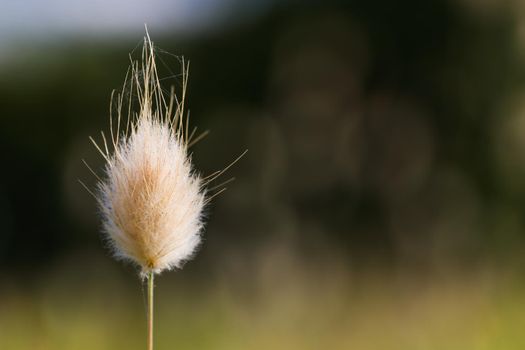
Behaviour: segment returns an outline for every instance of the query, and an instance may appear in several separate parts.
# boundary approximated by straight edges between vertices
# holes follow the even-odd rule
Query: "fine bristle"
[[[200,242],[200,234],[203,227],[202,212],[207,201],[204,190],[204,181],[193,171],[188,152],[194,133],[188,134],[187,118],[184,113],[184,102],[188,68],[186,62],[182,59],[182,93],[179,100],[173,90],[167,99],[163,94],[157,73],[153,44],[147,35],[144,40],[144,46],[140,63],[133,60],[124,85],[125,93],[118,94],[111,103],[117,110],[116,118],[111,117],[110,138],[102,134],[102,143],[95,145],[106,161],[105,171],[96,194],[103,217],[103,228],[116,257],[132,261],[140,266],[143,273],[152,272],[157,273],[177,267],[190,258]],[[130,96],[137,97],[137,107],[132,104]]]

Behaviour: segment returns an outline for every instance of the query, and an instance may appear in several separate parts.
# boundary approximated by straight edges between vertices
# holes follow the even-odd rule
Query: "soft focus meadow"
[[[206,209],[207,227],[199,254],[181,270],[162,274],[156,280],[156,349],[285,349],[500,350],[525,349],[525,4],[522,0],[401,1],[326,1],[320,2],[212,0],[202,2],[157,0],[144,4],[119,0],[106,2],[29,1],[0,3],[0,341],[1,350],[146,349],[146,290],[133,266],[113,261],[103,239],[95,201],[77,180],[94,187],[96,180],[82,162],[82,158],[98,170],[104,162],[87,138],[108,129],[110,92],[121,87],[131,55],[140,54],[145,22],[157,47],[164,87],[181,86],[178,54],[191,61],[186,105],[191,111],[191,124],[212,132],[192,149],[196,169],[204,176],[222,168],[247,148],[250,152],[227,173],[237,179]]]

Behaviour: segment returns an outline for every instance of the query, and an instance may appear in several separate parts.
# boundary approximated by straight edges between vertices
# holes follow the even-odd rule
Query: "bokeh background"
[[[386,1],[159,0],[138,2],[125,1],[3,0],[0,4],[0,326],[0,349],[145,349],[144,289],[135,267],[115,262],[103,244],[95,202],[76,180],[95,186],[95,179],[83,165],[82,158],[99,170],[103,161],[87,138],[108,129],[110,93],[122,85],[131,54],[138,53],[146,24],[158,48],[191,61],[187,103],[195,126],[212,133],[192,149],[196,168],[204,175],[222,168],[247,148],[250,152],[227,173],[237,180],[207,208],[208,223],[200,253],[180,271],[165,273],[157,279],[156,349],[414,349],[524,349],[525,341],[525,4],[522,0]],[[178,61],[161,52],[166,86],[180,84]]]

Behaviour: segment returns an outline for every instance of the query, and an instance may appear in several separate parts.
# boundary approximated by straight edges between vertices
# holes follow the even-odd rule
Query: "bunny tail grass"
[[[201,241],[201,233],[204,227],[203,210],[213,197],[224,191],[226,182],[206,189],[209,184],[221,176],[243,156],[245,152],[222,170],[213,173],[203,178],[193,168],[189,147],[204,137],[207,133],[196,134],[196,128],[189,130],[189,116],[184,109],[189,64],[182,58],[182,85],[179,97],[172,86],[169,94],[163,91],[157,71],[154,46],[146,29],[141,59],[136,62],[133,58],[121,92],[112,94],[110,112],[116,111],[116,116],[110,115],[109,135],[101,133],[102,142],[97,143],[93,138],[89,138],[105,160],[104,174],[99,176],[85,163],[98,180],[97,191],[86,190],[96,198],[102,218],[103,231],[115,257],[130,262],[139,267],[141,277],[147,280],[147,350],[153,350],[154,298],[154,275],[179,267],[192,258]]]
[[[188,64],[182,58],[182,92],[179,100],[173,89],[168,97],[163,92],[157,72],[154,47],[149,35],[145,35],[141,61],[132,61],[123,90],[111,101],[117,110],[116,121],[110,118],[110,138],[102,134],[102,144],[93,142],[106,161],[105,173],[98,185],[97,196],[107,240],[116,258],[133,262],[140,267],[142,276],[182,267],[193,255],[201,241],[201,232],[203,228],[203,210],[207,201],[204,180],[194,171],[188,148],[192,141],[188,132],[188,119],[183,112],[188,72]]]

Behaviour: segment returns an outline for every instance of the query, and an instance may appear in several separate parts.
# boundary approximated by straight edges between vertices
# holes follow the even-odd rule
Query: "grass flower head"
[[[113,97],[112,102],[116,102],[116,125],[111,116],[111,139],[106,138],[103,133],[101,147],[92,139],[106,161],[104,178],[100,179],[96,196],[102,213],[104,231],[116,257],[134,262],[141,267],[143,274],[156,273],[178,267],[191,257],[200,242],[200,234],[203,227],[202,215],[206,200],[203,180],[193,170],[188,150],[194,134],[188,135],[188,120],[184,116],[184,96],[187,80],[188,67],[182,59],[182,100],[177,99],[173,89],[169,98],[165,98],[158,77],[153,44],[146,35],[141,62],[132,62],[124,87],[125,92]],[[138,105],[135,112],[131,96],[136,96]],[[129,100],[126,104],[125,97]]]

